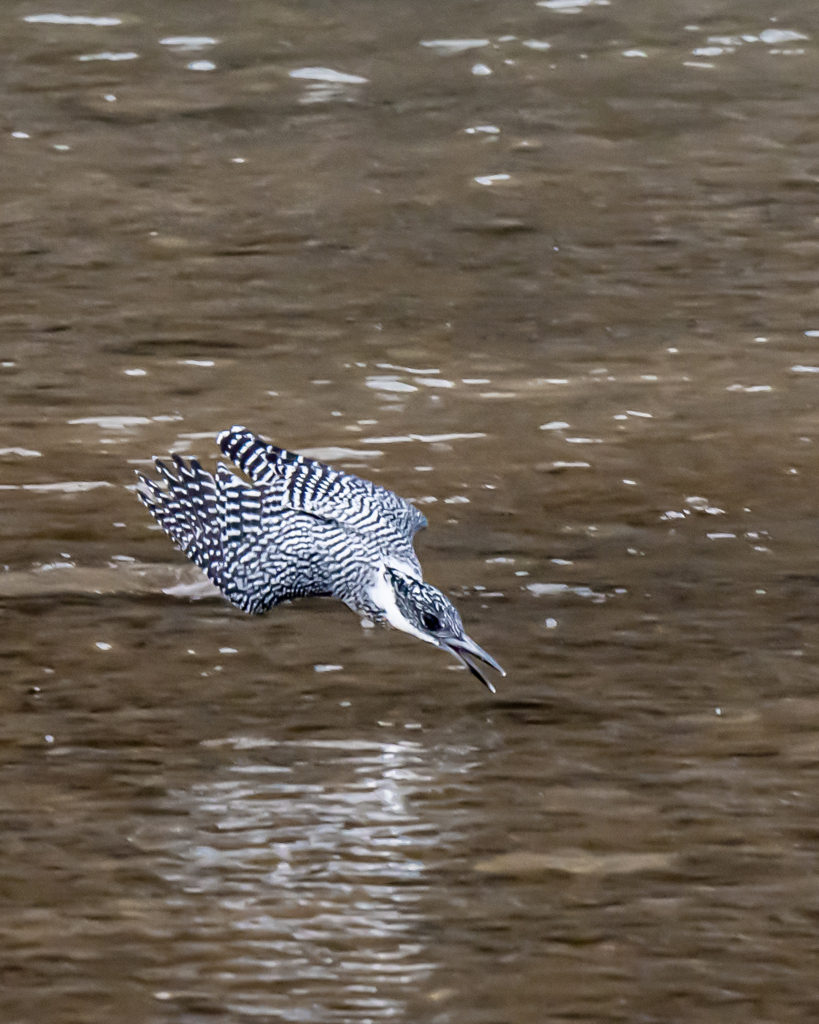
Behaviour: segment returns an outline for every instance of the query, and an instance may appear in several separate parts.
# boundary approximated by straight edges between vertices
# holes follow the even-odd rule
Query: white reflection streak
[[[226,951],[221,969],[228,971],[230,1010],[241,1015],[275,1014],[281,1020],[342,1022],[393,1018],[405,1012],[405,999],[434,969],[417,938],[424,918],[417,907],[427,890],[425,850],[438,850],[444,840],[435,824],[425,820],[413,809],[413,796],[427,792],[441,773],[468,771],[468,766],[439,763],[419,741],[391,742],[349,739],[279,741],[237,736],[208,745],[227,748],[229,762],[215,781],[180,794],[192,821],[183,845],[178,834],[166,845],[175,867],[164,876],[189,898],[196,897],[195,916],[208,936],[220,932]]]
[[[306,67],[293,70],[289,72],[289,77],[297,79],[306,79],[308,83],[303,94],[298,101],[303,104],[322,102],[327,102],[338,99],[346,99],[352,102],[356,97],[356,93],[349,87],[353,86],[367,84],[368,80],[363,77],[323,67]]]

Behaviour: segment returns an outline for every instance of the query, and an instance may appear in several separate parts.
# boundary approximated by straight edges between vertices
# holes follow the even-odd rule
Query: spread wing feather
[[[223,453],[229,458],[260,488],[283,507],[333,521],[356,531],[399,533],[409,540],[427,525],[426,517],[412,505],[389,490],[357,477],[334,469],[322,463],[269,444],[242,426],[234,426],[218,435],[217,441]]]
[[[249,486],[220,464],[214,477],[193,458],[187,462],[174,454],[175,474],[159,459],[155,463],[163,481],[149,479],[139,473],[138,495],[159,524],[183,552],[202,569],[231,602],[246,612],[260,613],[285,600],[297,597],[328,594],[332,590],[319,562],[311,557],[308,545],[300,558],[282,552],[270,539],[285,532],[291,537],[309,537],[312,518],[302,513],[271,505],[262,491]]]

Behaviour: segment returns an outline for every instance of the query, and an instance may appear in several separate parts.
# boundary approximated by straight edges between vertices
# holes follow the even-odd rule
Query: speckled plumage
[[[286,599],[329,594],[340,599],[360,615],[391,624],[453,653],[490,688],[491,684],[462,655],[468,652],[503,670],[464,634],[459,615],[444,594],[425,583],[413,545],[414,534],[427,525],[425,517],[411,504],[385,488],[269,444],[242,426],[235,426],[217,436],[221,451],[249,478],[249,484],[220,462],[214,476],[195,460],[173,455],[175,473],[159,460],[155,463],[165,483],[140,476],[139,497],[169,536],[234,604],[246,612],[261,613]]]

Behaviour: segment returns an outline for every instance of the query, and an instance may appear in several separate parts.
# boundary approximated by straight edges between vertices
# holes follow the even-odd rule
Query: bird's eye
[[[441,623],[437,616],[425,612],[422,616],[422,621],[424,628],[432,632],[438,631],[441,627]]]

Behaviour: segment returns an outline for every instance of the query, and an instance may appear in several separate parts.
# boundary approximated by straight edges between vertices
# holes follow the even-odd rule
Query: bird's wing
[[[264,494],[244,483],[220,464],[215,478],[194,459],[187,461],[174,454],[175,473],[159,460],[155,462],[165,484],[140,475],[139,497],[172,540],[201,569],[232,603],[247,612],[260,613],[288,598],[329,594],[332,587],[306,547],[303,558],[280,551],[274,541],[277,535],[298,533],[299,527],[308,538],[311,517],[286,509],[271,507]]]
[[[244,427],[234,426],[218,435],[217,441],[222,451],[251,479],[255,486],[269,492],[272,500],[277,500],[285,507],[336,522],[347,528],[363,532],[377,532],[385,527],[411,540],[415,533],[427,525],[426,517],[412,505],[391,491],[355,476],[343,473],[319,462],[266,443]]]

